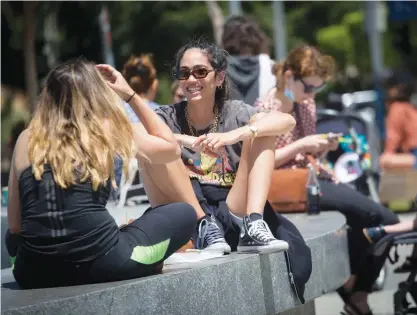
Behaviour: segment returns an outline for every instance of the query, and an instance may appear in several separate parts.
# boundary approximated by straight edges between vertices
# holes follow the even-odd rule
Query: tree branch
[[[206,2],[208,9],[208,14],[211,20],[213,28],[213,33],[216,44],[220,46],[221,42],[223,32],[224,16],[222,12],[222,10],[216,1],[208,1],[210,0],[206,1]]]
[[[14,24],[13,22],[15,18],[14,15],[12,7],[9,5],[11,4],[6,1],[5,1],[1,3],[2,9],[2,13],[4,13],[4,16],[10,28],[12,29],[14,28]]]

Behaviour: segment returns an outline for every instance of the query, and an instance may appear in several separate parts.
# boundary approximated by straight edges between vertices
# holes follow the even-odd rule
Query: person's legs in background
[[[343,287],[346,292],[352,292],[352,294],[345,294],[345,304],[352,304],[365,314],[369,311],[369,307],[367,303],[367,295],[372,291],[372,286],[378,275],[385,261],[385,257],[377,259],[371,255],[370,250],[372,246],[367,240],[362,231],[363,228],[371,226],[377,226],[381,224],[387,225],[399,223],[399,221],[396,215],[388,209],[376,203],[369,198],[349,187],[343,184],[337,184],[327,181],[320,181],[321,191],[322,189],[321,206],[322,210],[332,210],[341,212],[346,218],[347,223],[349,227],[348,233],[350,261],[352,275]]]
[[[394,233],[402,233],[406,232],[417,231],[417,217],[413,220],[409,220],[401,222],[397,224],[391,225],[383,225],[375,227],[364,228],[363,233],[370,243],[376,243],[383,237],[387,234]],[[402,273],[411,272],[413,265],[417,263],[417,245],[413,245],[413,250],[410,256],[408,256],[403,264],[394,269],[394,273]]]
[[[410,232],[416,230],[417,224],[417,217],[416,219],[404,221],[393,225],[381,225],[376,227],[372,227],[364,228],[363,232],[368,241],[373,244],[378,242],[381,238],[388,234],[399,233]]]

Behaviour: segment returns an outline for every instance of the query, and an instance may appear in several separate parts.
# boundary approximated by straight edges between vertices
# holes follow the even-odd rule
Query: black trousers
[[[18,248],[13,271],[17,283],[23,288],[36,288],[75,285],[91,283],[115,281],[147,276],[155,273],[162,262],[189,241],[196,228],[196,215],[194,210],[190,205],[183,203],[174,203],[147,210],[144,215],[130,224],[120,229],[117,244],[106,254],[92,261],[83,263],[65,262],[58,258],[41,256]],[[9,235],[8,247],[12,246]],[[8,248],[10,253],[14,249]]]
[[[340,211],[346,218],[347,223],[349,227],[348,234],[350,261],[351,270],[352,274],[357,276],[357,280],[355,285],[354,290],[371,292],[372,286],[385,262],[385,256],[377,258],[372,255],[372,246],[363,235],[362,228],[376,226],[381,224],[388,225],[399,223],[397,216],[390,210],[376,203],[372,200],[359,192],[344,184],[336,184],[330,181],[320,180],[320,184],[322,192],[321,203],[321,207],[323,211],[335,210]]]
[[[295,225],[281,214],[275,212],[269,203],[270,202],[266,202],[263,216],[271,231],[276,238],[286,241],[290,245],[286,253],[288,272],[292,286],[296,294],[302,303],[304,303],[304,296],[305,285],[311,276],[312,268],[312,261],[311,250],[306,244],[301,234]],[[225,238],[233,251],[237,250],[241,228],[235,221],[230,213],[226,203],[227,197],[230,189],[211,185],[202,185],[195,179],[191,179],[192,185],[197,198],[202,208],[206,214],[215,216],[224,232]]]

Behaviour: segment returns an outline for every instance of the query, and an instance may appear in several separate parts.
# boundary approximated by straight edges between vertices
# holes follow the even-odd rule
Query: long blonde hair
[[[74,60],[59,65],[49,73],[33,118],[29,125],[29,135],[28,154],[35,178],[40,180],[44,171],[44,164],[50,164],[56,183],[63,188],[67,188],[77,182],[91,181],[94,190],[110,179],[114,187],[116,187],[114,175],[114,158],[118,157],[123,160],[124,170],[127,175],[128,161],[133,155],[133,130],[124,111],[120,98],[110,89],[93,63],[80,60]]]

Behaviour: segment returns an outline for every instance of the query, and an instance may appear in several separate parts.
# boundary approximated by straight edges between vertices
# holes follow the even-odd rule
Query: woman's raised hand
[[[100,72],[110,88],[114,90],[122,99],[126,101],[132,96],[134,92],[133,90],[126,81],[122,74],[111,66],[106,64],[100,64],[96,65],[97,70]]]

